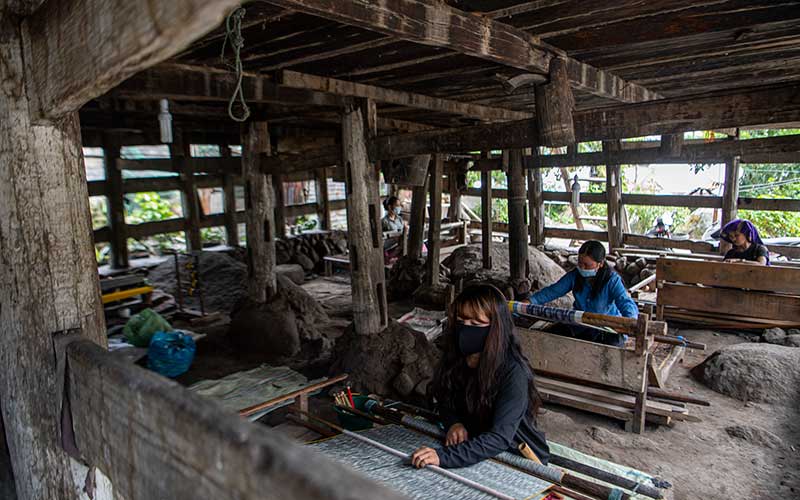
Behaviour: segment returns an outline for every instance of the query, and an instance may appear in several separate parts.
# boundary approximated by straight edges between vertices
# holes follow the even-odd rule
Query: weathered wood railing
[[[113,355],[88,340],[76,340],[66,347],[69,374],[67,383],[76,445],[83,460],[109,477],[116,492],[128,500],[149,500],[161,498],[193,500],[231,498],[246,500],[268,498],[293,499],[323,498],[334,499],[385,498],[396,499],[400,496],[313,452],[262,425],[251,423],[171,381]]]

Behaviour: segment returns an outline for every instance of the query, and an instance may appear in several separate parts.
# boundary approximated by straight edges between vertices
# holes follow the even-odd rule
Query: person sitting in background
[[[403,232],[405,224],[401,216],[401,204],[399,200],[396,196],[390,196],[384,202],[384,206],[386,213],[381,222],[383,232],[394,232],[398,231]],[[389,264],[402,253],[401,243],[402,239],[402,233],[401,235],[388,237],[384,239],[384,253],[385,263]]]
[[[564,296],[571,291],[574,298],[573,309],[606,315],[638,318],[638,307],[629,295],[619,275],[608,267],[605,259],[607,251],[599,241],[589,240],[580,247],[578,255],[578,267],[566,274],[554,284],[530,295],[530,303],[538,305],[542,305]],[[553,333],[564,334],[580,339],[616,346],[624,346],[626,336],[577,325],[560,325],[553,329]]]
[[[763,243],[756,228],[749,220],[741,219],[736,219],[731,221],[723,227],[720,233],[720,238],[734,246],[724,256],[724,262],[742,262],[757,265],[769,265],[769,250]]]

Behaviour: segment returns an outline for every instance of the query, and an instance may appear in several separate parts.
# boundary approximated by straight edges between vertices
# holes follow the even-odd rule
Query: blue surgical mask
[[[579,267],[577,269],[580,275],[585,278],[595,277],[597,273],[597,269],[583,269]]]
[[[397,206],[393,208],[393,211],[395,215],[401,215],[401,207],[399,206]]]

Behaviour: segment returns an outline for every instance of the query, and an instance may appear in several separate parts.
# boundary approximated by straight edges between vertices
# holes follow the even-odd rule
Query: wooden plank
[[[737,203],[739,188],[739,182],[740,166],[738,157],[730,157],[725,159],[725,176],[723,185],[722,204],[722,208],[720,214],[720,227],[724,227],[732,220],[736,219],[737,209]],[[719,250],[720,255],[725,255],[732,245],[720,239]]]
[[[190,161],[190,145],[183,142],[180,133],[176,133],[176,142],[170,145],[171,157],[180,173],[179,179],[184,217],[187,248],[190,251],[202,251],[202,244],[200,230],[201,208],[197,191],[196,179]]]
[[[540,331],[515,328],[523,351],[529,359],[534,370],[572,378],[637,392],[642,390],[647,366],[644,357],[636,355],[634,351],[552,334]]]
[[[223,174],[223,180],[224,220],[226,235],[226,242],[228,246],[235,247],[239,245],[239,237],[238,224],[236,218],[236,200],[234,178],[233,174]],[[229,158],[231,153],[227,144],[219,144],[221,158]],[[241,174],[241,159],[238,159],[238,174]]]
[[[248,266],[248,297],[255,303],[265,303],[277,290],[275,267],[276,263],[275,250],[274,191],[272,185],[272,178],[262,172],[260,163],[263,154],[270,154],[271,148],[268,124],[264,121],[251,121],[242,131],[242,174],[245,185],[246,234]]]
[[[796,199],[771,199],[759,198],[739,197],[737,201],[737,205],[739,209],[752,210],[783,211],[789,211],[796,212],[800,211],[800,200]]]
[[[198,0],[166,1],[122,0],[49,0],[26,21],[26,73],[30,75],[31,95],[35,97],[39,116],[54,118],[79,109],[86,102],[103,94],[130,76],[176,54],[220,24],[228,13],[239,5],[238,0],[224,0],[213,2]]]
[[[714,208],[721,208],[722,204],[722,198],[717,196],[668,195],[632,194],[622,194],[622,203],[630,205],[663,206],[669,207]]]
[[[32,110],[36,90],[24,65],[23,43],[19,19],[4,12],[0,16],[0,184],[0,245],[3,257],[0,274],[0,327],[3,333],[0,345],[0,407],[8,453],[3,461],[12,468],[16,497],[22,499],[74,498],[83,486],[83,479],[72,474],[75,464],[62,449],[60,421],[64,382],[57,370],[58,358],[55,345],[68,333],[76,333],[105,346],[106,336],[98,282],[97,265],[91,239],[92,230],[78,116],[74,113],[57,122],[38,124]]]
[[[128,237],[126,229],[124,198],[122,175],[117,163],[119,159],[120,147],[114,136],[105,133],[103,150],[104,158],[104,165],[107,189],[107,195],[111,260],[110,264],[112,269],[126,268],[129,266]]]
[[[427,169],[423,186],[413,186],[412,193],[411,211],[409,223],[408,254],[412,259],[418,259],[422,257],[422,251],[426,213],[426,202],[429,183],[430,181]],[[414,162],[430,165],[430,155],[422,155],[411,160]]]
[[[146,500],[165,498],[206,500],[226,498],[249,500],[264,498],[265,491],[286,500],[334,497],[352,500],[377,495],[383,498],[400,499],[398,495],[311,451],[262,426],[247,421],[172,381],[112,355],[87,342],[75,342],[69,346],[69,389],[73,424],[78,448],[87,461],[101,469],[113,483],[115,492],[128,500]],[[154,424],[164,431],[163,439],[153,439],[149,430]],[[213,460],[209,460],[209,450],[213,450]]]
[[[286,237],[286,221],[285,188],[284,176],[278,172],[271,175],[274,192],[274,228],[275,236],[282,239]]]
[[[545,227],[544,232],[545,237],[550,238],[557,238],[575,240],[591,240],[608,241],[608,233],[603,231],[583,230],[564,228],[551,228]]]
[[[270,174],[279,173],[285,175],[289,175],[296,172],[303,172],[312,170],[318,168],[330,167],[342,164],[341,147],[327,147],[306,151],[300,154],[283,153],[270,156],[266,155],[262,156],[262,171],[266,174]]]
[[[776,266],[756,266],[740,263],[730,263],[692,260],[673,258],[659,258],[657,261],[656,274],[658,282],[677,282],[689,284],[700,284],[710,286],[736,288],[760,291],[800,295],[800,269]]]
[[[240,158],[193,157],[186,162],[197,172],[208,173],[220,173],[239,174],[241,171],[241,162]],[[179,171],[172,158],[160,158],[158,159],[118,159],[119,170],[148,170],[177,172]]]
[[[444,48],[473,57],[540,74],[547,74],[550,59],[557,54],[565,59],[571,84],[583,91],[605,98],[633,102],[656,98],[657,94],[635,83],[625,81],[618,77],[568,57],[563,51],[543,43],[537,38],[524,31],[486,17],[476,16],[453,8],[443,3],[434,3],[418,0],[391,0],[387,2],[377,3],[361,0],[269,0],[273,4],[364,28],[409,41]]]
[[[317,215],[321,229],[327,230],[331,230],[331,206],[328,187],[328,178],[327,169],[323,167],[315,170],[314,174],[315,188],[315,195],[317,203]]]
[[[481,172],[481,189],[479,194],[481,198],[481,222],[482,238],[481,242],[482,250],[482,267],[485,269],[491,269],[493,265],[492,260],[492,247],[493,231],[492,227],[493,201],[493,196],[492,177],[491,172]],[[490,151],[484,151],[482,156],[487,157]]]
[[[623,245],[623,229],[622,224],[624,208],[622,198],[622,189],[621,168],[619,164],[608,164],[606,170],[607,220],[608,241],[611,247],[618,247]],[[603,152],[610,152],[621,149],[621,145],[620,141],[603,141]]]
[[[285,70],[279,74],[279,80],[283,85],[293,88],[300,88],[318,91],[343,96],[367,98],[380,102],[420,109],[467,116],[487,121],[505,121],[523,119],[533,117],[531,113],[508,110],[496,107],[491,107],[435,97],[409,92],[380,87],[342,80],[301,73],[295,71]]]
[[[508,189],[509,245],[509,267],[511,280],[516,292],[522,294],[528,294],[530,285],[527,281],[529,264],[528,259],[528,229],[525,215],[526,193],[526,186],[522,160],[523,151],[519,149],[510,151],[510,164],[507,176]]]
[[[790,296],[751,291],[719,288],[703,288],[696,286],[682,285],[665,283],[658,288],[658,304],[691,310],[710,311],[720,315],[733,314],[737,315],[788,321],[797,319],[800,315],[800,297]]]
[[[664,238],[650,237],[628,233],[624,233],[624,243],[627,245],[638,246],[646,248],[681,249],[686,249],[695,252],[702,252],[711,253],[716,251],[715,246],[707,242],[692,240],[677,240]]]

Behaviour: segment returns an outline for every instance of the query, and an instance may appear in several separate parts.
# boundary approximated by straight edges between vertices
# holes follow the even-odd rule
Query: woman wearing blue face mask
[[[402,231],[404,227],[404,223],[401,214],[401,204],[399,200],[396,196],[390,196],[384,201],[384,206],[386,213],[382,220],[382,232],[397,231]]]
[[[438,412],[447,431],[444,446],[437,448],[423,447],[412,453],[412,464],[417,467],[436,465],[443,467],[466,467],[505,451],[519,454],[519,446],[525,443],[541,462],[546,464],[549,459],[549,448],[543,433],[536,428],[536,414],[542,402],[534,384],[533,374],[514,333],[512,318],[505,298],[497,289],[487,284],[467,287],[456,299],[449,311],[447,328],[443,335],[443,355],[432,384],[432,391]]]
[[[605,260],[606,252],[602,244],[594,239],[586,242],[579,249],[577,268],[567,273],[556,283],[530,295],[530,303],[542,305],[565,295],[571,291],[574,298],[573,309],[608,315],[638,318],[638,307],[630,297],[619,275],[608,267]],[[609,345],[622,346],[626,340],[624,335],[610,333],[587,327],[569,325],[568,333],[555,328],[553,333],[567,333],[577,338]]]

